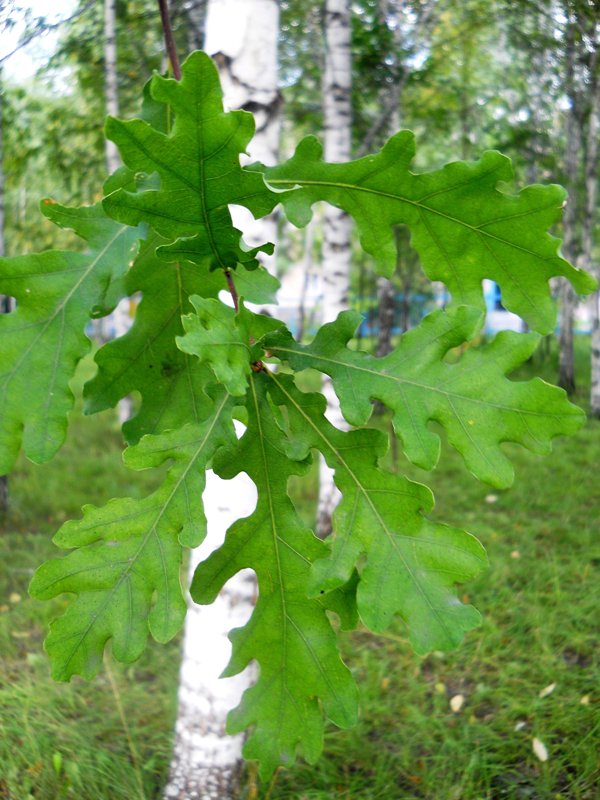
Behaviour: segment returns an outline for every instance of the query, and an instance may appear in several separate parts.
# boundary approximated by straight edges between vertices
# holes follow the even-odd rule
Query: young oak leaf
[[[225,582],[241,569],[249,567],[256,572],[260,589],[256,607],[247,626],[232,631],[233,654],[224,675],[238,674],[254,659],[261,668],[257,683],[246,691],[239,706],[228,717],[228,732],[233,733],[252,728],[244,747],[245,758],[259,760],[261,777],[267,779],[279,764],[292,765],[298,752],[313,764],[322,751],[323,713],[338,726],[347,727],[356,721],[357,693],[350,672],[341,661],[336,644],[336,637],[326,614],[326,604],[320,599],[307,599],[306,590],[311,564],[327,554],[328,547],[302,524],[287,493],[287,483],[290,476],[304,473],[308,464],[285,455],[286,438],[276,422],[266,394],[267,375],[263,372],[251,376],[247,405],[248,413],[247,430],[237,444],[220,452],[213,465],[216,472],[224,478],[232,478],[242,470],[248,474],[258,488],[258,503],[252,515],[235,523],[227,533],[224,544],[197,568],[191,587],[192,599],[203,604],[212,603]]]
[[[178,81],[154,75],[149,89],[154,100],[171,107],[175,119],[172,131],[167,135],[141,119],[126,121],[109,118],[106,127],[107,136],[117,144],[125,164],[135,171],[160,174],[160,189],[134,193],[120,189],[104,199],[104,207],[110,216],[129,225],[145,221],[170,242],[159,247],[158,256],[169,261],[184,258],[195,263],[210,263],[211,268],[235,268],[239,262],[250,267],[258,266],[255,256],[258,251],[273,252],[270,244],[251,250],[241,243],[241,233],[232,224],[228,203],[246,206],[256,218],[270,212],[279,198],[265,184],[261,175],[242,168],[239,161],[254,133],[254,118],[243,110],[224,113],[221,88],[216,67],[206,53],[194,52],[182,66],[182,79]]]
[[[184,353],[196,355],[202,363],[209,364],[217,380],[234,396],[246,395],[248,379],[251,373],[251,365],[261,357],[263,353],[259,343],[254,343],[266,333],[282,327],[283,323],[265,315],[256,315],[246,309],[241,297],[239,303],[239,312],[215,299],[192,296],[190,300],[195,309],[195,313],[184,316],[182,321],[186,336],[178,337],[176,341],[177,345]]]
[[[99,373],[84,386],[85,407],[86,413],[94,413],[115,406],[119,400],[133,392],[141,393],[142,402],[138,413],[124,424],[123,431],[127,441],[132,444],[145,434],[156,433],[202,419],[206,412],[205,386],[212,378],[206,367],[195,358],[181,351],[176,345],[176,338],[184,333],[181,317],[193,310],[189,296],[215,297],[228,286],[222,270],[210,272],[207,264],[193,265],[187,262],[166,264],[156,258],[156,247],[166,240],[153,232],[142,246],[139,256],[125,279],[127,294],[143,293],[133,325],[125,335],[104,345],[95,356]],[[278,281],[261,266],[253,271],[254,284],[249,283],[247,270],[240,266],[236,272],[236,284],[253,303],[273,302]]]
[[[353,425],[365,425],[372,412],[371,399],[377,399],[394,411],[393,423],[408,458],[423,469],[432,469],[439,460],[440,437],[428,428],[428,421],[436,421],[446,429],[450,444],[461,453],[469,470],[479,479],[500,488],[511,485],[514,475],[513,467],[500,445],[506,441],[515,442],[538,454],[549,454],[553,436],[573,433],[585,423],[585,413],[569,402],[564,391],[537,378],[527,381],[512,381],[505,376],[528,359],[539,342],[539,335],[501,332],[487,345],[469,348],[454,364],[444,360],[448,351],[470,340],[479,332],[482,319],[477,309],[465,306],[430,314],[415,328],[403,334],[395,351],[381,359],[348,348],[348,344],[361,320],[360,315],[352,311],[342,312],[335,322],[323,326],[309,346],[298,345],[287,331],[267,335],[266,345],[273,355],[288,361],[295,370],[312,367],[331,376],[345,418]]]
[[[68,385],[78,363],[89,351],[91,344],[84,331],[91,317],[104,315],[118,299],[115,289],[136,252],[140,230],[123,226],[106,217],[100,205],[73,209],[45,200],[41,207],[45,216],[61,227],[70,228],[89,244],[86,252],[50,251],[31,255],[0,259],[0,293],[16,298],[16,310],[0,317],[0,474],[6,474],[12,467],[22,442],[26,455],[35,462],[48,461],[63,444],[67,426],[67,415],[73,406],[73,395]]]
[[[335,473],[335,481],[343,497],[333,516],[333,541],[330,555],[313,563],[309,592],[316,596],[345,584],[358,565],[357,607],[361,620],[373,631],[382,632],[389,626],[395,614],[399,614],[409,627],[411,644],[417,653],[451,649],[459,645],[465,632],[480,624],[480,614],[471,606],[462,604],[457,598],[454,585],[472,579],[488,566],[485,551],[476,538],[462,530],[430,521],[423,515],[433,509],[433,496],[427,487],[381,469],[377,463],[387,448],[386,437],[379,431],[364,429],[347,432],[335,428],[324,416],[326,401],[321,394],[306,394],[297,390],[290,376],[269,373],[270,383],[269,391],[275,403],[285,405],[291,438],[296,440],[296,458],[313,447],[319,450]]]
[[[143,499],[117,498],[102,507],[85,506],[83,519],[66,522],[53,539],[59,547],[74,549],[67,557],[48,561],[37,570],[30,587],[30,595],[44,601],[65,592],[76,594],[64,615],[52,623],[45,645],[53,665],[53,678],[63,681],[78,673],[89,680],[100,670],[105,645],[111,638],[113,655],[122,662],[132,662],[142,654],[149,632],[159,642],[169,641],[180,629],[186,613],[186,604],[180,581],[182,547],[197,547],[206,534],[201,498],[205,483],[205,468],[217,449],[235,438],[231,415],[233,403],[229,395],[220,391],[208,417],[199,424],[191,424],[158,436],[149,436],[125,453],[126,464],[135,469],[156,467],[168,460],[174,460],[163,483],[155,492]]]
[[[417,174],[408,169],[415,152],[414,135],[408,131],[402,131],[391,138],[379,154],[340,164],[326,163],[322,160],[322,145],[313,137],[304,138],[289,162],[262,170],[269,185],[275,189],[293,189],[280,197],[290,221],[302,227],[310,220],[312,203],[325,200],[352,215],[356,221],[363,248],[374,257],[381,274],[390,275],[396,266],[396,247],[392,226],[405,223],[411,230],[411,243],[420,256],[424,271],[431,280],[445,282],[456,303],[483,308],[482,279],[489,278],[500,284],[504,306],[523,317],[532,328],[544,333],[552,332],[556,315],[548,283],[553,276],[566,276],[579,294],[594,291],[596,283],[590,275],[574,268],[557,254],[559,241],[546,232],[559,219],[566,194],[558,185],[531,185],[514,195],[498,190],[499,183],[512,180],[513,174],[510,160],[496,151],[486,152],[477,162],[455,162],[435,171]]]

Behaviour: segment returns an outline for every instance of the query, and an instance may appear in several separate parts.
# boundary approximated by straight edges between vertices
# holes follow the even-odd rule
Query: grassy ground
[[[514,489],[493,492],[470,477],[458,456],[446,448],[439,468],[431,476],[401,462],[396,466],[432,487],[437,497],[436,519],[466,527],[481,538],[489,552],[491,567],[487,575],[462,590],[484,614],[484,627],[471,633],[458,653],[419,658],[411,654],[400,623],[383,638],[360,631],[342,637],[343,653],[361,688],[362,711],[359,726],[352,731],[327,730],[325,757],[314,768],[303,765],[279,773],[274,784],[258,790],[259,798],[305,800],[481,800],[595,800],[600,797],[600,717],[598,624],[600,547],[600,481],[600,423],[591,423],[576,437],[557,441],[552,459],[541,459],[512,447],[517,473]],[[15,800],[70,798],[85,800],[158,799],[168,765],[178,665],[178,644],[151,647],[141,660],[127,669],[116,665],[91,683],[53,684],[41,644],[47,624],[63,602],[41,603],[27,599],[26,588],[34,568],[54,551],[49,538],[60,522],[77,513],[84,502],[101,503],[114,494],[138,495],[153,488],[156,476],[130,473],[119,465],[119,440],[110,415],[82,422],[76,411],[68,444],[52,464],[37,468],[23,460],[11,481],[12,513],[0,540],[0,713],[4,730],[0,746],[0,798]],[[296,492],[308,517],[314,500],[314,484]],[[546,745],[548,760],[542,763],[533,751],[534,736]],[[585,397],[585,351],[580,351],[581,403]],[[556,371],[552,358],[537,367],[551,380]],[[449,702],[459,694],[465,699],[459,711],[453,712]],[[542,698],[539,692],[554,683],[555,689]]]
[[[159,796],[169,763],[179,657],[178,643],[163,647],[152,645],[140,661],[128,668],[109,662],[109,669],[90,684],[76,678],[69,684],[53,683],[42,644],[49,621],[58,614],[65,600],[44,603],[28,599],[27,588],[32,573],[41,562],[60,553],[51,543],[51,536],[65,518],[80,515],[80,506],[87,502],[101,504],[120,493],[137,496],[154,488],[158,476],[126,470],[120,462],[121,445],[112,414],[82,420],[79,408],[73,415],[68,443],[51,464],[38,467],[22,459],[10,479],[11,513],[0,535],[0,717],[3,731],[0,740],[0,797],[4,800],[57,800],[62,797],[83,800],[137,800]],[[79,386],[92,365],[86,364],[77,382]]]

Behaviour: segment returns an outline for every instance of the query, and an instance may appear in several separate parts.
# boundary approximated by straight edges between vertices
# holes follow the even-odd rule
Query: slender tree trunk
[[[330,162],[340,162],[349,160],[351,155],[351,33],[349,0],[325,0],[325,71],[323,85],[325,142],[325,159]],[[323,323],[335,320],[339,313],[348,307],[349,279],[351,263],[351,221],[347,214],[332,206],[327,206],[324,218],[323,269]],[[331,530],[331,516],[340,496],[333,480],[333,474],[321,457],[317,528],[319,536],[326,536]],[[330,379],[326,377],[323,382],[323,390],[328,402],[327,416],[334,425],[342,428],[347,427],[342,415]]]
[[[214,605],[208,606],[190,605],[186,620],[173,760],[165,796],[182,800],[228,800],[237,797],[243,736],[230,737],[225,734],[227,712],[235,706],[254,678],[252,667],[234,678],[218,679],[230,657],[228,631],[243,624],[252,612],[256,590],[254,577],[244,572],[232,577]],[[226,109],[244,108],[255,114],[257,125],[256,135],[250,145],[248,159],[271,164],[277,161],[280,99],[277,81],[277,44],[279,24],[279,4],[274,0],[209,0],[206,21],[206,49],[218,63],[224,89]],[[189,572],[191,577],[200,561],[221,544],[228,526],[236,519],[249,515],[255,506],[256,491],[251,481],[243,474],[226,483],[209,474],[204,500],[209,525],[207,539],[201,548],[191,553]],[[276,218],[256,221],[249,215],[234,213],[234,224],[244,232],[244,240],[253,244],[276,240]],[[273,259],[265,258],[262,263],[274,271]]]
[[[104,46],[105,68],[105,102],[107,114],[114,117],[119,115],[116,30],[116,0],[104,0]],[[116,336],[123,336],[131,326],[130,303],[129,299],[122,299],[109,317],[98,321],[102,329],[100,338],[107,338],[109,334]],[[111,141],[106,138],[105,143],[106,148],[105,153],[107,171],[109,175],[113,173],[121,166],[121,162],[117,146]],[[120,400],[117,407],[117,414],[121,425],[130,418],[132,411],[131,399],[127,397]],[[106,330],[108,324],[110,330]]]
[[[238,796],[243,735],[227,736],[225,730],[226,714],[238,704],[243,693],[252,681],[253,673],[250,668],[233,678],[219,679],[229,660],[231,647],[227,634],[232,628],[244,626],[254,606],[255,582],[252,571],[243,571],[229,581],[211,606],[205,607],[190,603],[186,618],[178,698],[178,715],[176,724],[174,749],[165,797],[171,800],[229,800]],[[210,471],[208,475],[203,499],[208,526],[207,538],[200,548],[192,552],[190,562],[190,579],[198,564],[220,545],[228,528],[236,519],[250,515],[255,507],[256,492],[252,482],[244,473],[231,481],[222,481]]]
[[[184,6],[187,19],[187,36],[189,52],[203,49],[204,45],[205,37],[206,16],[208,0],[190,0]]]
[[[378,293],[379,332],[376,354],[380,358],[391,352],[392,348],[392,336],[395,319],[396,305],[396,291],[393,282],[386,278],[380,277],[377,282]]]
[[[105,67],[105,97],[107,114],[114,117],[118,116],[119,112],[117,68],[116,27],[116,5],[115,0],[104,0],[104,45]],[[107,169],[110,175],[120,166],[120,159],[117,147],[114,142],[106,139],[106,159]]]
[[[567,33],[566,70],[567,91],[570,99],[570,107],[567,114],[565,167],[566,183],[569,195],[564,214],[564,230],[563,251],[566,258],[574,263],[580,250],[578,228],[578,187],[582,126],[579,96],[576,86],[575,64],[576,54],[574,23],[569,23]],[[560,283],[559,346],[559,369],[558,384],[570,394],[575,391],[573,336],[573,324],[576,298],[570,283],[563,278]]]
[[[257,160],[269,166],[278,162],[281,96],[278,85],[279,0],[208,0],[205,50],[216,60],[222,82],[226,109],[243,109],[253,113],[256,123],[256,132],[248,151],[247,164]],[[255,221],[246,209],[234,207],[232,213],[235,225],[243,230],[245,241],[254,246],[268,241],[275,242],[277,237],[277,214]],[[272,273],[276,273],[275,257],[260,253],[260,260]]]
[[[5,257],[4,218],[5,214],[4,199],[5,186],[4,173],[4,85],[2,68],[0,66],[0,257]],[[5,517],[8,510],[9,497],[8,492],[8,476],[2,475],[0,478],[0,520]],[[0,294],[0,313],[7,313],[11,311],[11,298]]]
[[[298,323],[296,335],[298,341],[302,341],[306,326],[306,301],[313,264],[314,228],[314,221],[311,221],[305,229],[304,244],[303,275],[303,280],[302,287],[298,309]]]
[[[592,55],[590,67],[591,82],[590,103],[586,140],[585,177],[585,214],[582,229],[582,257],[580,267],[591,270],[600,278],[600,270],[593,268],[592,259],[594,226],[598,195],[598,171],[597,167],[599,139],[600,107],[600,72],[599,68],[600,50],[600,20],[597,20],[594,29],[593,43],[595,48]],[[590,415],[600,419],[600,292],[596,292],[592,297],[591,374]]]

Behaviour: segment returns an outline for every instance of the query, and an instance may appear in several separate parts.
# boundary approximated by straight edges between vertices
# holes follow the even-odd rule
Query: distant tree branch
[[[39,28],[35,28],[27,34],[25,36],[14,49],[0,59],[0,64],[2,64],[39,36],[53,30],[60,28],[61,26],[74,20],[81,16],[93,6],[95,5],[95,0],[90,0],[87,4],[70,16],[55,23],[45,24]],[[37,23],[44,18],[38,18]]]

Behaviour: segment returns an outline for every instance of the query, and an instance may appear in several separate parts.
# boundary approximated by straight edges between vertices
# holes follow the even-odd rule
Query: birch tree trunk
[[[190,602],[186,620],[173,759],[165,797],[183,800],[226,800],[237,797],[243,736],[230,737],[225,734],[227,712],[237,705],[244,690],[250,686],[254,673],[251,667],[235,678],[218,679],[230,657],[229,630],[244,624],[254,608],[256,588],[253,572],[249,571],[233,576],[212,606],[200,606]],[[256,135],[249,148],[249,160],[274,164],[278,154],[280,97],[277,81],[277,44],[279,24],[279,5],[277,0],[208,0],[205,49],[218,63],[224,88],[226,109],[243,108],[254,113],[257,125]],[[191,578],[198,563],[220,544],[229,525],[237,518],[248,516],[255,507],[256,493],[253,483],[244,474],[226,482],[209,473],[204,499],[209,533],[202,547],[191,554],[189,573]],[[257,221],[233,208],[234,224],[244,232],[244,240],[254,244],[276,240],[276,219],[272,217]],[[274,272],[275,262],[266,256],[262,263]]]
[[[351,155],[351,33],[349,0],[325,0],[325,70],[323,84],[325,159],[330,162],[340,162],[349,160]],[[348,307],[349,278],[351,265],[351,221],[348,215],[339,209],[328,205],[324,214],[323,271],[323,300],[322,323],[333,321],[341,311]],[[321,457],[317,519],[317,533],[323,537],[331,532],[331,516],[340,496],[333,480],[333,474]],[[326,377],[323,382],[323,390],[328,402],[327,415],[333,424],[340,428],[347,427],[330,379]]]
[[[106,111],[108,115],[116,117],[119,113],[117,70],[116,25],[116,0],[104,0],[104,46],[105,68],[105,95]],[[120,159],[117,147],[114,142],[106,138],[105,147],[107,171],[111,175],[120,165]]]
[[[4,192],[5,188],[4,173],[4,90],[3,72],[0,66],[0,257],[5,257],[4,218],[5,214],[4,199]],[[0,519],[5,516],[8,510],[8,476],[2,475],[0,478]],[[11,298],[0,294],[0,313],[7,313],[11,311]]]
[[[117,117],[119,113],[116,30],[116,0],[104,0],[104,49],[105,71],[105,103],[107,115]],[[104,330],[100,330],[101,338],[107,338],[110,332],[115,336],[123,336],[131,326],[130,303],[129,299],[122,299],[112,313],[108,319],[98,320]],[[114,142],[105,138],[105,155],[107,171],[110,176],[121,166],[121,162],[117,147]],[[121,425],[131,416],[132,410],[131,399],[126,397],[120,400],[117,407],[117,414]],[[111,329],[106,330],[107,322]]]
[[[567,28],[566,69],[567,92],[569,96],[570,106],[567,115],[565,164],[566,184],[569,194],[564,215],[564,227],[563,252],[568,261],[575,262],[580,251],[578,225],[578,185],[582,127],[581,120],[580,95],[576,85],[577,77],[575,73],[576,54],[575,35],[575,23],[569,20]],[[561,279],[560,285],[559,340],[559,367],[558,384],[571,395],[575,390],[573,335],[573,325],[576,296],[571,286],[565,279]]]

